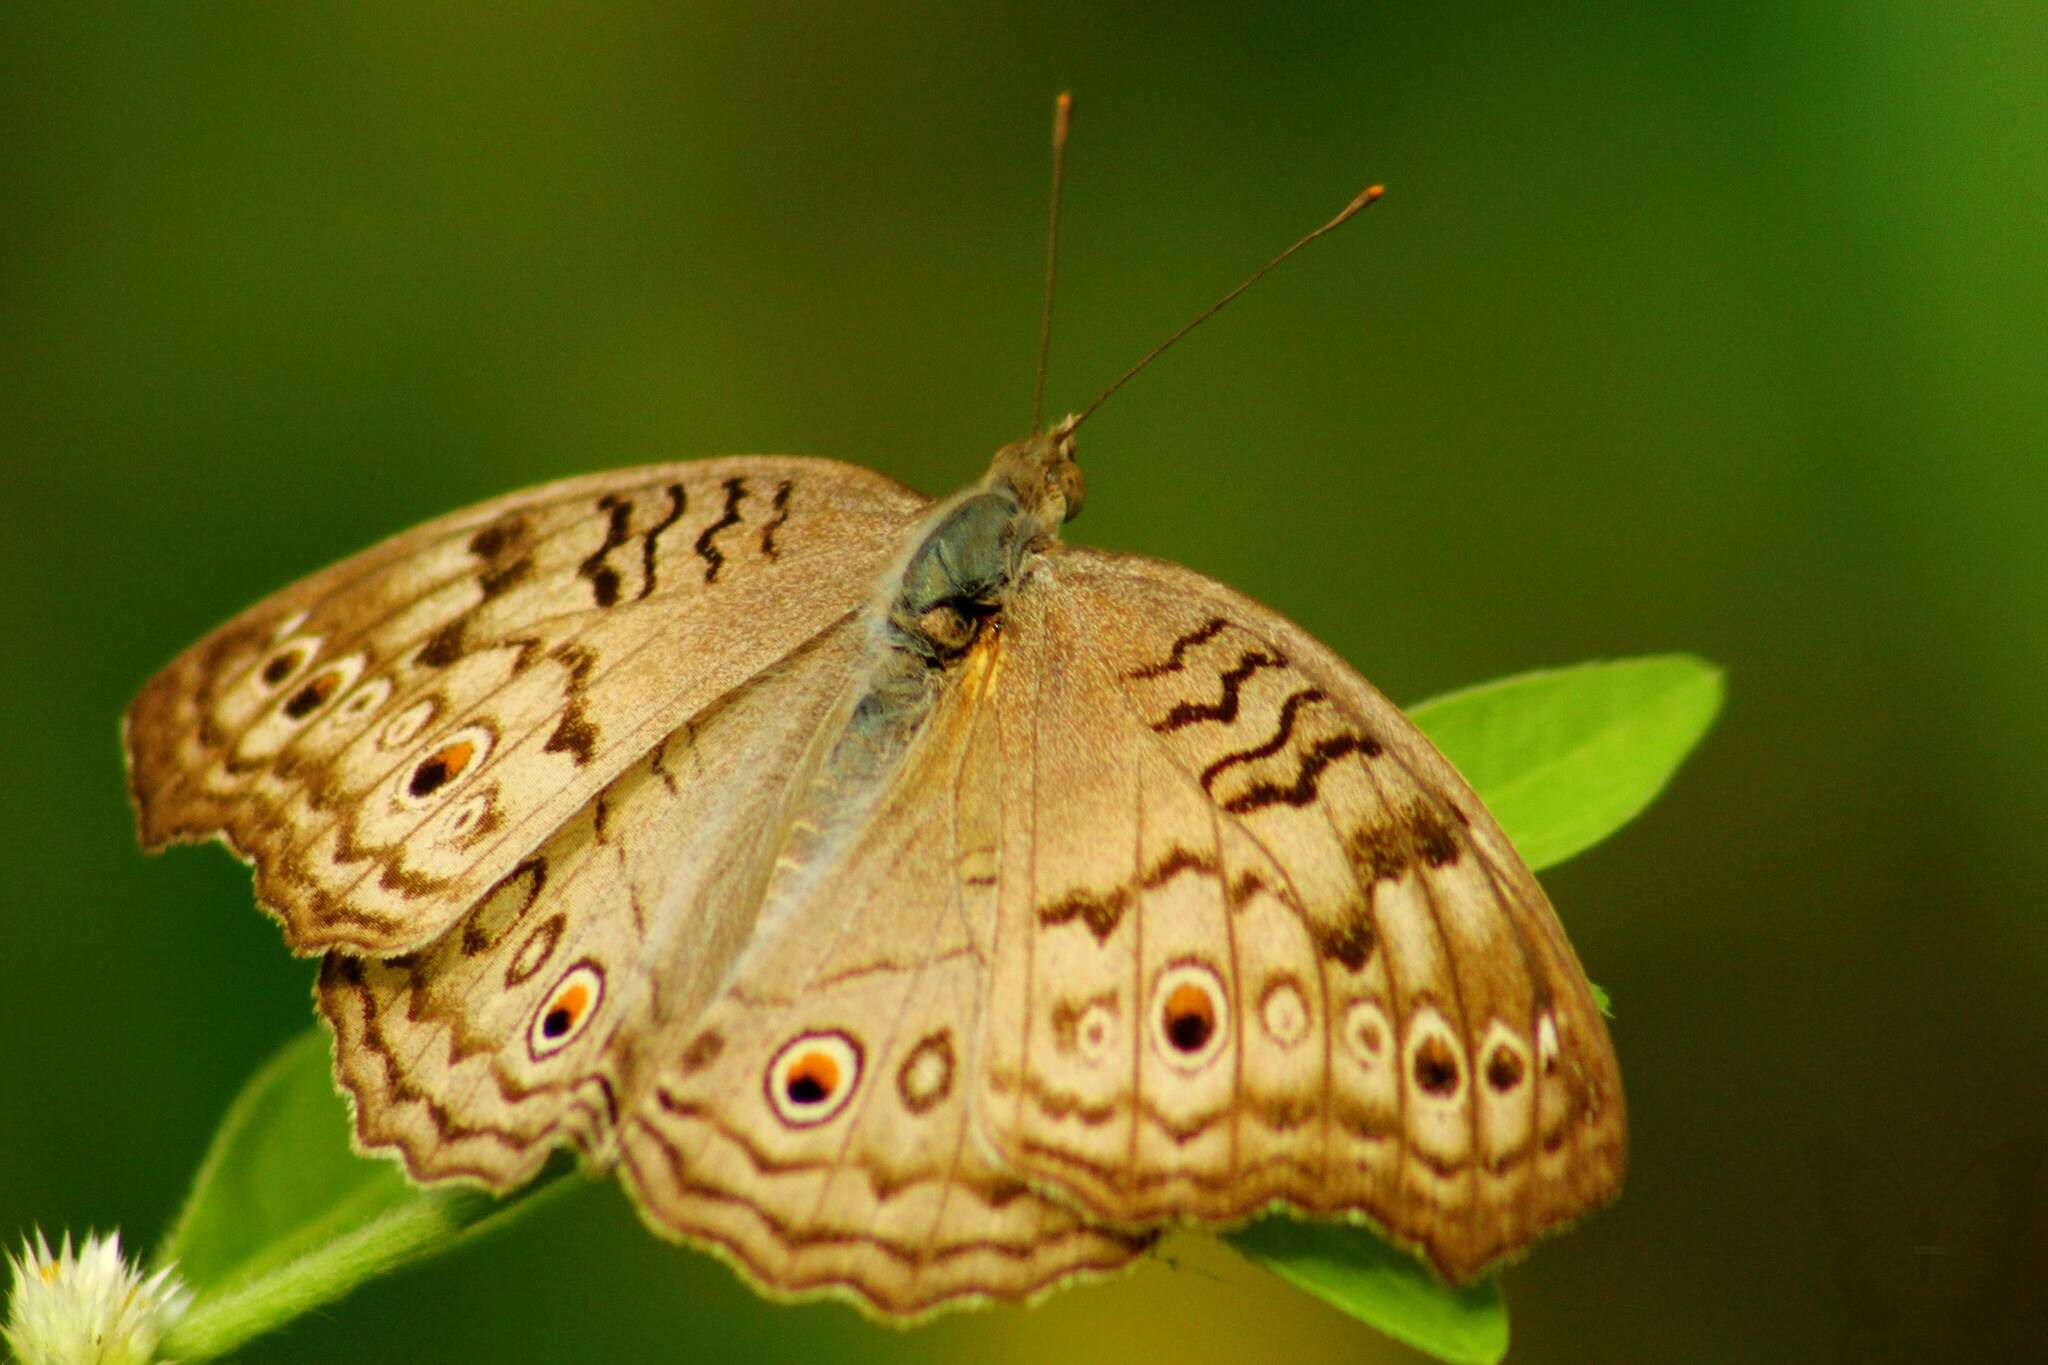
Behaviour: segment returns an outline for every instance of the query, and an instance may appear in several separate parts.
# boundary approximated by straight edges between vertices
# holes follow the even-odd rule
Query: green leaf
[[[1674,654],[1592,664],[1514,676],[1425,702],[1408,713],[1481,796],[1532,870],[1554,866],[1607,837],[1645,809],[1712,724],[1724,697],[1722,670],[1692,656]]]
[[[1490,1365],[1506,1355],[1509,1332],[1507,1309],[1497,1281],[1490,1277],[1464,1289],[1451,1289],[1435,1279],[1419,1260],[1386,1244],[1366,1229],[1338,1224],[1314,1224],[1273,1216],[1227,1235],[1229,1244],[1293,1284],[1408,1345],[1446,1361]]]
[[[1420,704],[1409,714],[1470,782],[1533,869],[1554,865],[1608,836],[1645,809],[1710,726],[1724,698],[1722,671],[1689,655],[1665,655],[1517,675]],[[1295,1285],[1405,1343],[1450,1362],[1494,1362],[1505,1354],[1508,1338],[1506,1307],[1494,1278],[1458,1290],[1441,1283],[1417,1260],[1358,1226],[1270,1218],[1227,1235],[1230,1245]],[[1607,994],[1595,985],[1594,996],[1603,1013],[1611,1013]]]
[[[349,1116],[330,1076],[328,1031],[318,1026],[294,1040],[252,1077],[231,1106],[206,1155],[185,1206],[156,1257],[157,1264],[172,1264],[197,1297],[192,1309],[163,1345],[167,1357],[191,1361],[215,1357],[313,1307],[340,1297],[365,1279],[447,1246],[531,1200],[541,1185],[568,1183],[546,1177],[503,1201],[473,1189],[445,1186],[430,1190],[414,1187],[388,1160],[360,1158],[349,1148]]]

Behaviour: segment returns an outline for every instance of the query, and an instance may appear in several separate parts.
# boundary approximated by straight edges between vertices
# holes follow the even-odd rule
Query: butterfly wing
[[[993,1151],[1011,1169],[1103,1222],[1135,1227],[1182,1219],[1241,1220],[1275,1203],[1314,1214],[1363,1216],[1460,1282],[1617,1193],[1625,1160],[1625,1115],[1613,1048],[1578,962],[1543,892],[1475,795],[1407,719],[1331,652],[1270,610],[1185,568],[1082,549],[1058,549],[1012,598],[1003,628],[1001,889],[974,1110]]]
[[[600,1169],[614,1160],[616,1124],[651,1069],[648,1048],[667,1018],[695,1016],[750,931],[761,868],[773,855],[785,798],[860,653],[867,631],[852,613],[646,750],[469,908],[442,937],[423,950],[382,962],[333,951],[323,961],[316,994],[337,1039],[335,1070],[352,1099],[358,1145],[399,1155],[416,1180],[465,1178],[502,1190],[532,1177],[555,1146],[571,1141]]]
[[[337,1036],[336,1071],[352,1100],[359,1145],[397,1154],[417,1180],[464,1178],[505,1190],[534,1176],[554,1146],[573,1143],[596,1169],[620,1163],[630,1192],[656,1229],[720,1252],[773,1293],[839,1290],[881,1313],[903,1316],[967,1296],[1017,1296],[1077,1273],[1127,1263],[1151,1238],[1092,1228],[998,1169],[968,1137],[965,1068],[972,1063],[993,904],[985,887],[973,906],[952,878],[956,785],[993,792],[973,771],[995,759],[985,712],[950,709],[878,802],[887,812],[824,861],[792,855],[800,799],[859,679],[870,629],[856,612],[694,718],[633,762],[426,949],[384,962],[331,952],[322,964],[318,1000]],[[791,1100],[787,1085],[803,1069],[818,1097]]]
[[[838,462],[761,455],[652,467],[572,480],[500,498],[421,526],[321,572],[244,612],[175,660],[144,688],[125,717],[130,786],[145,846],[217,837],[256,867],[257,899],[280,920],[293,949],[387,956],[427,945],[659,738],[855,607],[926,499],[877,474]]]
[[[970,669],[943,700],[888,781],[835,832],[802,819],[765,895],[754,938],[705,1012],[672,1031],[662,1049],[669,1059],[620,1126],[622,1172],[646,1219],[660,1231],[715,1249],[773,1294],[839,1291],[882,1315],[905,1316],[969,1298],[1020,1298],[1064,1279],[1126,1265],[1152,1241],[1151,1233],[1098,1228],[994,1162],[972,1132],[968,1105],[982,1030],[1002,1025],[985,1017],[986,965],[995,913],[993,859],[1000,826],[1000,754],[987,670]]]

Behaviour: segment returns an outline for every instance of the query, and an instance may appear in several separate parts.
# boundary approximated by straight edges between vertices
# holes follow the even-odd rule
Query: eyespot
[[[435,718],[439,708],[439,702],[433,697],[425,697],[394,716],[384,726],[377,739],[379,747],[389,750],[400,748],[411,743]]]
[[[950,1031],[942,1028],[920,1040],[907,1056],[897,1075],[899,1097],[910,1112],[921,1115],[927,1113],[951,1094],[956,1066]]]
[[[294,687],[279,708],[281,715],[293,721],[303,721],[311,717],[352,685],[360,672],[364,662],[362,654],[354,654],[320,669]]]
[[[1351,1004],[1344,1015],[1341,1036],[1345,1047],[1355,1062],[1369,1070],[1379,1065],[1384,1051],[1389,1030],[1385,1014],[1378,1004],[1369,1000],[1359,1000]]]
[[[1526,1067],[1519,1052],[1503,1042],[1497,1042],[1487,1056],[1485,1076],[1489,1085],[1496,1093],[1505,1094],[1520,1084],[1526,1072]]]
[[[1300,1043],[1307,1035],[1310,1020],[1307,1004],[1299,985],[1291,976],[1276,976],[1269,981],[1262,996],[1260,1007],[1260,1021],[1268,1037],[1282,1048],[1291,1048]]]
[[[548,994],[534,1015],[529,1027],[529,1053],[535,1061],[540,1061],[566,1047],[582,1034],[596,1014],[603,998],[605,987],[604,973],[592,962],[586,958],[571,967]]]
[[[861,1049],[849,1035],[837,1030],[806,1032],[783,1046],[769,1063],[763,1083],[772,1108],[785,1123],[796,1128],[822,1124],[841,1112],[859,1084],[862,1062]]]
[[[1111,1055],[1118,1030],[1118,1012],[1115,995],[1107,994],[1085,1001],[1068,1000],[1057,1003],[1052,1010],[1053,1035],[1057,1046],[1089,1066],[1099,1065]]]
[[[386,677],[377,677],[364,682],[345,697],[337,708],[335,714],[345,721],[357,721],[367,716],[382,706],[392,692],[392,682]]]
[[[416,808],[443,794],[466,775],[479,769],[489,755],[495,736],[487,726],[472,725],[444,738],[401,775],[400,806]]]
[[[1409,1023],[1406,1040],[1406,1065],[1409,1078],[1421,1095],[1435,1101],[1454,1102],[1462,1095],[1466,1076],[1462,1045],[1442,1017],[1433,1010],[1424,1010]]]
[[[1170,967],[1160,975],[1153,989],[1152,1029],[1155,1048],[1174,1068],[1188,1072],[1200,1069],[1220,1054],[1228,1029],[1228,1011],[1223,983],[1217,973],[1205,964],[1189,962]]]
[[[500,827],[500,818],[497,811],[497,787],[492,785],[468,797],[446,813],[441,822],[445,827],[443,841],[459,849],[468,849]]]
[[[316,657],[322,642],[320,636],[287,640],[278,646],[257,672],[257,679],[264,688],[273,691],[280,689],[290,682]]]

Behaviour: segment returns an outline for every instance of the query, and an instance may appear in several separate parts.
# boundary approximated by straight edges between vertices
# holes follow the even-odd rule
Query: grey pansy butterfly
[[[1270,1208],[1365,1218],[1460,1282],[1614,1195],[1625,1163],[1625,1116],[1612,1042],[1545,894],[1469,787],[1406,719],[1338,657],[1274,612],[1184,567],[1061,543],[1083,489],[1071,419],[999,451],[984,480],[937,504],[871,471],[828,460],[754,455],[621,471],[512,494],[414,529],[274,595],[214,632],[150,681],[125,717],[130,784],[146,846],[217,837],[255,866],[257,895],[296,953],[323,955],[317,991],[362,1148],[395,1154],[414,1178],[518,1186],[564,1143],[620,1178],[655,1229],[721,1253],[771,1293],[837,1290],[888,1316],[973,1297],[1015,1297],[1133,1260],[1168,1224],[1238,1222]]]

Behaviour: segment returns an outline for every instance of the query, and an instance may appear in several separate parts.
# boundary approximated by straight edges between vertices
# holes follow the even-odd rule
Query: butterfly
[[[414,1179],[517,1188],[563,1146],[619,1180],[655,1231],[718,1253],[775,1296],[836,1292],[887,1318],[977,1298],[1016,1298],[1131,1262],[1174,1224],[1231,1225],[1271,1209],[1366,1221],[1462,1283],[1614,1196],[1625,1169],[1625,1112],[1614,1050],[1581,968],[1544,893],[1472,790],[1406,718],[1340,658],[1276,612],[1189,568],[1062,541],[1084,493],[1075,432],[1085,412],[1000,449],[985,478],[936,503],[876,472],[831,460],[762,454],[629,469],[513,493],[407,531],[261,601],[183,653],[145,686],[124,717],[130,787],[145,847],[217,838],[254,867],[256,895],[295,953],[321,957],[316,991],[361,1149],[395,1156]]]

